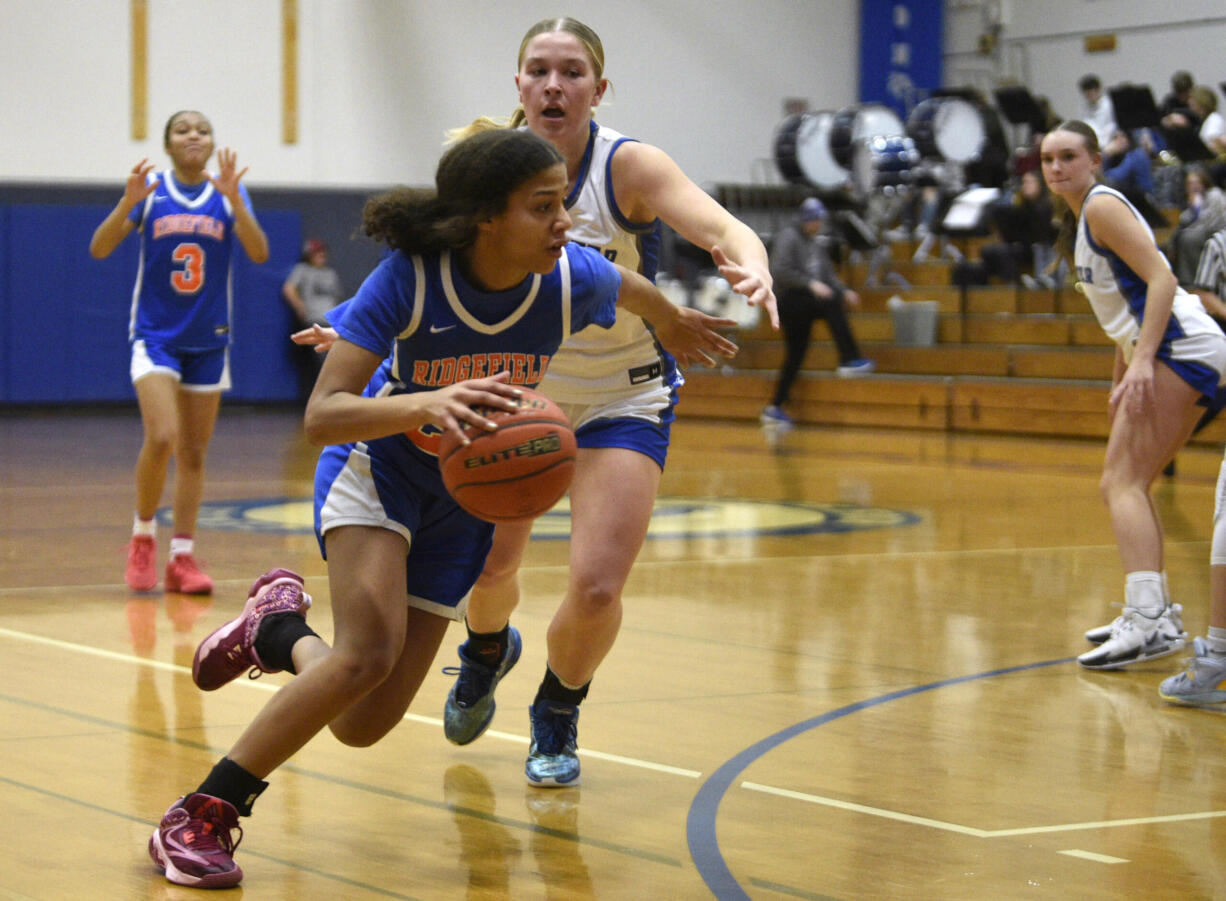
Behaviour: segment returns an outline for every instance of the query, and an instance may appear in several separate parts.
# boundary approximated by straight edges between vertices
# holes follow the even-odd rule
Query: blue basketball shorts
[[[316,469],[314,506],[315,528],[321,551],[326,560],[326,534],[330,529],[350,525],[387,529],[403,536],[408,544],[406,563],[407,604],[449,619],[462,620],[469,593],[483,567],[492,543],[494,525],[475,517],[460,508],[444,488],[436,462],[415,450],[404,436],[391,436],[377,440],[325,447]]]
[[[569,418],[575,431],[577,445],[581,448],[623,448],[638,452],[652,459],[663,470],[670,440],[671,425],[675,419],[676,390],[672,389],[665,404],[660,404],[658,397],[628,398],[611,402],[591,404],[559,404]]]
[[[169,374],[177,380],[183,390],[206,392],[227,391],[231,388],[229,368],[229,350],[226,346],[201,350],[190,350],[145,339],[133,339],[130,373],[133,384],[145,376],[156,372]]]

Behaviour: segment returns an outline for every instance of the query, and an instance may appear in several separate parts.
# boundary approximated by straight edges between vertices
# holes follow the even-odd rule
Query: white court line
[[[743,781],[740,786],[746,789],[932,828],[982,838],[1015,836],[1208,819],[1226,817],[1226,810],[1153,817],[999,830],[985,830],[809,794]],[[26,633],[0,627],[0,636],[164,671],[190,674],[189,668],[173,664]],[[701,777],[701,772],[639,759],[610,754],[584,748],[581,755],[629,766],[696,779]],[[271,693],[281,686],[248,679],[239,679],[235,683]],[[490,729],[486,734],[492,737],[527,745],[527,737]],[[440,719],[406,712],[405,719],[437,727],[443,725]]]
[[[85,654],[118,662],[128,663],[168,672],[191,674],[191,668],[165,662],[106,650],[0,627],[0,636],[77,653]],[[701,772],[640,759],[621,756],[585,748],[580,751],[582,756],[649,770],[696,779],[702,776]],[[274,694],[281,686],[277,684],[248,679],[237,679],[234,683]],[[524,745],[529,743],[528,737],[488,729],[485,735]],[[406,712],[404,719],[441,728],[443,724],[441,719]]]
[[[989,833],[984,830],[940,821],[824,797],[787,790],[750,782],[742,782],[741,787],[750,790],[860,813],[981,838],[988,837]]]
[[[1118,864],[1132,862],[1128,860],[1077,849],[1057,851],[1057,853],[1069,856],[1106,864]]]
[[[742,782],[741,787],[747,789],[817,804],[982,838],[991,838],[1089,830],[1116,827],[1192,821],[1226,817],[1226,811],[1214,811],[1114,820],[996,830],[985,830],[901,813],[749,782]]]

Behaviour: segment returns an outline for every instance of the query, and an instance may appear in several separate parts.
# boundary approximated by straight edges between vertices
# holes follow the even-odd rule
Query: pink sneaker
[[[129,588],[134,591],[150,591],[157,585],[157,574],[155,565],[156,543],[152,536],[133,536],[128,546],[128,554],[125,575],[125,580]]]
[[[303,577],[287,569],[273,569],[257,579],[240,615],[212,632],[197,648],[193,663],[193,679],[199,688],[206,691],[215,690],[233,680],[245,670],[251,669],[251,679],[262,673],[272,673],[281,671],[263,664],[256,653],[255,643],[261,621],[269,615],[280,613],[294,613],[304,618],[311,603],[311,597],[303,591]]]
[[[212,593],[214,587],[212,579],[202,571],[192,554],[178,554],[169,559],[165,573],[165,591],[196,595]]]
[[[208,795],[196,793],[180,799],[167,811],[149,840],[148,850],[156,866],[163,870],[168,881],[181,885],[203,888],[221,888],[237,885],[243,878],[242,871],[232,857],[243,837],[237,810],[228,802]],[[238,839],[234,840],[231,833],[238,829]]]

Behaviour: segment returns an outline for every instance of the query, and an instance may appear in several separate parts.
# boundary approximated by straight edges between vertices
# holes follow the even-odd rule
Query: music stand
[[[1044,113],[1038,102],[1024,86],[1011,86],[997,89],[993,93],[998,107],[1006,120],[1015,125],[1028,125],[1035,132],[1045,131],[1046,122]]]
[[[1124,83],[1111,88],[1109,92],[1117,126],[1122,130],[1130,132],[1143,128],[1156,128],[1160,126],[1161,117],[1156,105],[1150,88],[1146,85],[1136,85]]]
[[[1172,152],[1183,162],[1193,162],[1212,159],[1216,156],[1201,140],[1197,128],[1179,128],[1169,129],[1164,127],[1160,130]]]

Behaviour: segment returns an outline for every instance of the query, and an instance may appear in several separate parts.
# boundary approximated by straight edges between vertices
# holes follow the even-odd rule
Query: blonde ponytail
[[[482,116],[476,119],[467,125],[445,131],[445,145],[454,144],[485,131],[501,128],[515,127],[514,118],[507,119]],[[516,110],[522,114],[522,107]]]

